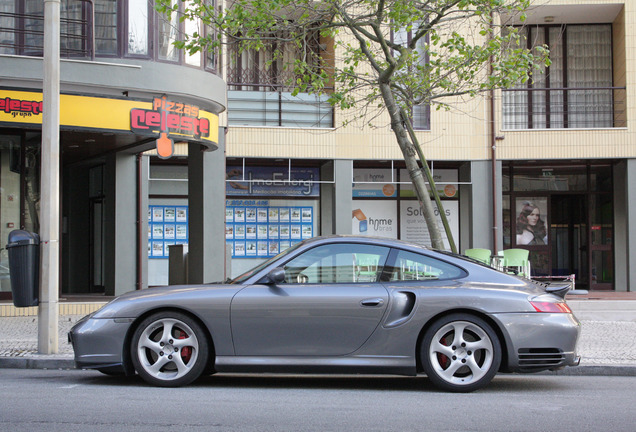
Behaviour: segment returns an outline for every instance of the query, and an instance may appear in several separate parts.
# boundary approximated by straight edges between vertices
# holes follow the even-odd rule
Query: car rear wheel
[[[177,312],[166,311],[154,314],[143,320],[137,328],[133,336],[131,344],[131,357],[135,369],[142,379],[153,385],[168,387],[175,387],[189,384],[201,375],[207,363],[209,349],[205,333],[199,324],[187,315]]]
[[[470,392],[483,387],[489,383],[497,373],[501,360],[501,347],[498,337],[490,325],[482,319],[468,314],[452,314],[438,320],[429,327],[424,336],[420,354],[423,367],[428,377],[437,387],[447,391],[462,392]]]

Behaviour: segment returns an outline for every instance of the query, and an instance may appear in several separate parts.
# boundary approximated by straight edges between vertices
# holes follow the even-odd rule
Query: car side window
[[[378,281],[390,249],[386,247],[363,244],[336,243],[313,248],[292,259],[284,265],[286,283],[353,283],[374,282]]]
[[[428,256],[402,250],[397,250],[393,264],[389,267],[387,267],[388,281],[409,281],[416,280],[420,281],[435,280],[444,280],[453,279],[465,276],[465,272],[462,269],[455,266]]]

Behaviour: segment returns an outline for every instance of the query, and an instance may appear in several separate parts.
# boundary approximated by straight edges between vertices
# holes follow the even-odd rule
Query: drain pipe
[[[490,89],[490,134],[491,154],[492,208],[492,221],[493,225],[492,229],[493,249],[493,254],[498,255],[498,226],[497,185],[497,155],[496,151],[497,147],[497,140],[495,122],[495,89]],[[491,31],[489,34],[492,40],[495,31],[494,20],[495,19],[494,12],[490,12],[490,17],[491,18],[490,25]],[[492,54],[489,61],[490,75],[494,72],[493,64],[494,60]]]

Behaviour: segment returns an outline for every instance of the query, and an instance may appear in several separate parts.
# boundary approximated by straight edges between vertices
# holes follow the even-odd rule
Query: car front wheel
[[[209,352],[207,340],[204,331],[198,323],[187,315],[177,312],[164,311],[152,315],[142,321],[134,333],[131,344],[131,357],[135,369],[142,379],[153,385],[168,387],[175,387],[189,384],[200,376],[205,368]]]
[[[432,324],[425,333],[420,354],[423,367],[428,377],[437,387],[447,391],[462,392],[470,392],[483,387],[489,383],[497,373],[501,360],[501,347],[498,337],[490,325],[483,320],[475,316],[467,314],[453,314],[441,318]]]

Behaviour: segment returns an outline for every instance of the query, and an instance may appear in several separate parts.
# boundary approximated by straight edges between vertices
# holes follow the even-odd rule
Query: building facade
[[[86,98],[97,104],[121,105],[128,117],[115,127],[104,113],[87,123],[62,123],[63,221],[61,294],[92,293],[114,294],[169,282],[169,246],[188,244],[188,281],[210,282],[237,275],[299,241],[316,235],[351,234],[386,236],[428,245],[428,236],[394,136],[381,118],[372,131],[357,120],[342,126],[353,114],[331,108],[324,97],[302,94],[294,97],[279,77],[264,73],[267,58],[254,53],[187,56],[169,44],[198,23],[170,23],[147,8],[146,0],[95,1],[92,13],[88,2],[64,1],[69,35],[76,16],[89,30],[75,30],[82,38],[80,55],[70,51],[62,65],[62,96]],[[431,166],[459,249],[486,248],[494,252],[509,248],[528,248],[534,276],[557,277],[575,274],[578,289],[636,291],[636,277],[630,270],[636,262],[631,246],[636,244],[636,177],[635,94],[636,38],[631,29],[636,21],[636,6],[627,1],[549,0],[530,9],[523,31],[529,44],[548,44],[552,63],[529,84],[461,101],[461,109],[446,111],[420,109],[414,119],[415,131]],[[26,121],[20,114],[0,117],[2,144],[0,221],[2,241],[15,226],[35,230],[38,124]],[[36,20],[38,2],[2,1],[11,22],[0,27],[16,29],[1,36],[0,100],[38,101],[34,95],[41,87],[41,60],[29,29]],[[153,101],[164,99],[193,107],[216,118],[216,139],[173,132],[175,156],[162,160],[155,149],[159,129],[132,127],[130,110],[153,110]],[[542,227],[530,236],[524,226],[533,211]],[[333,42],[317,39],[316,49],[333,50]]]

